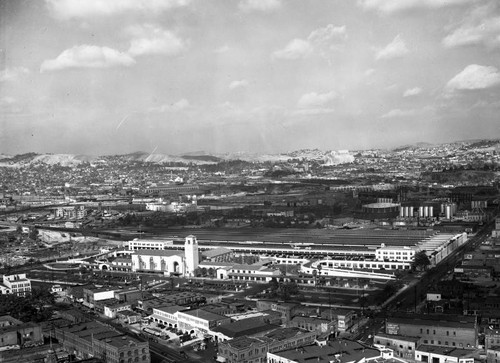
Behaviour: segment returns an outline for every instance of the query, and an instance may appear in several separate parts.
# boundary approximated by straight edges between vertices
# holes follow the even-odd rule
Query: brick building
[[[386,319],[385,333],[391,335],[399,335],[416,337],[420,337],[422,344],[472,349],[476,347],[478,342],[478,330],[476,317],[448,315],[434,315],[413,314],[409,315],[402,315],[398,317],[391,317]]]

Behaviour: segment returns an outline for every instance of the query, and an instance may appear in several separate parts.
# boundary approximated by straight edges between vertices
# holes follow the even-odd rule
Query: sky
[[[388,148],[419,142],[439,143],[470,139],[500,138],[500,1],[496,0],[0,0],[0,153],[15,154],[30,152],[102,155],[128,153],[138,151],[172,154],[202,151],[209,153],[274,153],[309,148],[326,150]]]

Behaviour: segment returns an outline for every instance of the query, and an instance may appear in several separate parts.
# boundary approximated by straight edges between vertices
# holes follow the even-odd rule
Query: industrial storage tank
[[[370,203],[372,204],[367,204],[362,206],[362,208],[363,212],[368,213],[397,213],[400,208],[400,204],[396,203]]]
[[[446,219],[451,219],[452,215],[452,206],[450,205],[446,205],[445,210],[446,215]]]

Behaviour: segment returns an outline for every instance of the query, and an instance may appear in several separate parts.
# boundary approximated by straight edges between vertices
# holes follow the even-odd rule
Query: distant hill
[[[341,150],[302,149],[285,153],[265,154],[240,152],[234,153],[211,154],[204,151],[191,152],[180,155],[169,155],[139,151],[127,154],[99,156],[64,154],[46,154],[28,153],[16,155],[10,155],[0,154],[0,166],[7,167],[18,167],[43,164],[52,165],[59,165],[69,167],[76,166],[86,162],[91,163],[95,162],[112,164],[119,162],[137,162],[157,164],[175,164],[214,165],[219,163],[239,160],[252,163],[285,163],[291,160],[302,162],[317,162],[324,165],[333,165],[352,162],[357,157],[361,157],[360,153]],[[437,145],[423,142],[398,147],[388,151],[397,153],[408,150],[429,149],[436,147],[458,147],[461,153],[478,150],[500,151],[500,139],[475,139]]]
[[[8,157],[0,159],[0,165],[9,166],[19,166],[37,164],[59,165],[64,166],[73,166],[78,165],[84,162],[91,162],[97,158],[93,156],[83,155],[61,154],[47,154],[25,153],[27,154],[22,154]]]

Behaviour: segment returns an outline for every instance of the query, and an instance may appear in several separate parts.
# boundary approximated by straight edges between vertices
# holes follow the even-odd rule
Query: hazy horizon
[[[436,144],[471,139],[500,138],[500,2],[493,0],[241,0],[236,1],[212,0],[2,0],[0,6],[0,153],[14,155],[28,152],[97,155],[125,154],[139,151],[176,155],[202,150],[212,154],[231,152],[276,153],[302,149],[338,150],[387,149],[422,142]]]

